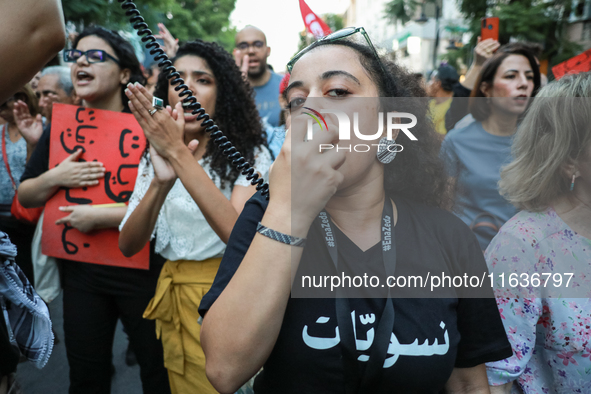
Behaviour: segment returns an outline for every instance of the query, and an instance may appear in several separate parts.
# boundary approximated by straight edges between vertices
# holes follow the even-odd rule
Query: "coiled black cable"
[[[233,165],[244,175],[258,191],[268,199],[269,197],[269,186],[233,145],[209,116],[180,76],[173,64],[156,40],[144,19],[141,15],[134,2],[129,0],[118,0],[129,19],[141,40],[150,51],[150,55],[155,55],[154,59],[159,62],[158,65],[176,91],[184,104],[192,110],[192,115],[198,115],[197,120],[203,120],[201,125],[213,140],[216,145]]]

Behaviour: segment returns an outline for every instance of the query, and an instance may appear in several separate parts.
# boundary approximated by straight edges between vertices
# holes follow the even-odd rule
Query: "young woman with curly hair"
[[[156,237],[155,251],[168,260],[162,271],[156,294],[143,316],[157,321],[157,334],[163,340],[165,366],[168,370],[172,393],[216,393],[205,375],[205,360],[200,341],[200,326],[197,321],[198,307],[203,296],[210,288],[216,274],[231,231],[245,203],[256,190],[227,160],[190,110],[183,108],[177,91],[169,85],[165,75],[161,73],[155,92],[169,106],[166,110],[150,113],[152,97],[143,86],[128,86],[130,107],[150,142],[149,153],[142,159],[134,192],[131,198],[128,212],[122,223],[119,244],[124,254],[131,255],[138,252],[152,237]],[[245,82],[231,55],[223,50],[219,45],[198,40],[181,45],[173,61],[174,66],[207,112],[228,138],[261,175],[266,176],[272,157],[267,149],[251,89]]]
[[[223,393],[232,393],[264,367],[254,382],[254,393],[441,393],[488,393],[484,361],[501,359],[511,352],[493,299],[430,296],[423,293],[421,298],[393,297],[379,290],[365,298],[350,297],[352,293],[330,294],[330,288],[306,289],[301,280],[310,272],[339,276],[352,273],[375,273],[383,284],[395,265],[397,275],[409,268],[433,267],[432,272],[465,273],[477,266],[481,274],[487,270],[478,242],[467,226],[446,209],[450,201],[448,182],[437,154],[437,136],[428,120],[425,92],[411,75],[390,61],[378,57],[372,47],[342,38],[362,30],[349,28],[318,41],[289,63],[293,66],[286,94],[291,111],[289,133],[269,175],[270,201],[258,193],[248,201],[232,233],[216,280],[199,307],[203,317],[202,342],[207,359],[207,375],[216,389]],[[313,139],[307,137],[307,113],[335,108],[354,111],[365,130],[377,130],[379,112],[412,113],[418,121],[411,130],[417,141],[392,133],[389,143],[384,127],[370,150],[353,151],[347,147],[369,143],[356,132],[344,139],[333,116],[326,115],[326,126],[313,125]],[[382,154],[393,138],[405,146],[390,163]],[[319,151],[319,144],[333,144],[340,147]]]

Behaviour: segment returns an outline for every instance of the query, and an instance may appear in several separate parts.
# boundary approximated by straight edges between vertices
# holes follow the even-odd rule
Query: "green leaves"
[[[182,41],[199,38],[208,41],[216,41],[230,51],[233,46],[235,29],[229,27],[229,17],[235,6],[235,0],[193,0],[191,1],[175,1],[167,11],[172,18],[164,21],[168,28],[175,37]]]
[[[200,39],[218,42],[228,49],[232,49],[235,30],[230,27],[229,16],[234,9],[236,0],[137,0],[135,3],[153,32],[159,31],[156,24],[160,22],[164,23],[174,36],[181,41]],[[63,7],[66,20],[75,23],[79,30],[91,24],[98,24],[109,28],[130,30],[128,19],[117,0],[62,0]]]
[[[403,24],[409,22],[413,17],[417,9],[422,3],[422,2],[415,0],[392,0],[386,4],[384,9],[385,17],[394,23],[398,20]],[[428,2],[433,2],[431,1],[425,1]]]
[[[480,34],[480,19],[486,16],[496,16],[500,18],[499,39],[502,45],[514,40],[541,44],[544,48],[540,60],[548,59],[550,67],[574,56],[582,50],[581,46],[570,41],[566,31],[568,20],[573,4],[572,0],[458,0],[459,9],[467,20],[472,36],[470,44],[460,50],[441,56],[452,64],[459,64],[460,59],[466,61]],[[391,0],[385,5],[384,16],[393,22],[400,21],[404,24],[412,19],[416,14],[417,9],[424,4],[433,3],[437,0]]]

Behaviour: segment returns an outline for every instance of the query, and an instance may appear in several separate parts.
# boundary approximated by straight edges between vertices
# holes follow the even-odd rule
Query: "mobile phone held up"
[[[481,40],[485,40],[490,38],[497,41],[499,40],[499,17],[490,17],[486,18],[481,18]]]

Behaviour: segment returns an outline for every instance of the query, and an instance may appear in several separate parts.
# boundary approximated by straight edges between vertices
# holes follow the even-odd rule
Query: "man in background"
[[[39,99],[39,105],[42,114],[46,119],[48,123],[51,123],[53,103],[73,104],[77,104],[77,100],[73,86],[70,73],[70,68],[66,66],[52,66],[45,68],[42,72],[38,85]]]
[[[267,44],[266,36],[260,29],[249,25],[237,33],[235,40],[235,48],[233,52],[235,58],[238,65],[255,91],[255,99],[258,111],[262,120],[271,126],[275,127],[279,126],[280,120],[281,106],[279,102],[279,87],[282,79],[282,75],[277,74],[268,66],[267,62],[271,49]]]

